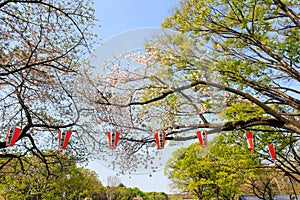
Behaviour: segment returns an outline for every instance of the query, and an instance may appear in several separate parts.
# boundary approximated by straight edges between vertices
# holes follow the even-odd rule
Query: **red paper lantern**
[[[61,132],[63,131],[59,130],[58,145],[60,149],[65,149],[67,145],[72,133],[71,130],[67,130],[66,132]]]
[[[165,141],[166,137],[166,133],[164,132],[160,133],[156,132],[154,135],[158,150],[159,149],[164,149]]]
[[[249,133],[246,133],[244,137],[245,137],[246,141],[247,141],[248,149],[253,152],[254,150],[254,141],[253,134],[251,132],[247,132]]]
[[[113,150],[115,150],[117,147],[120,134],[120,132],[116,131],[118,132],[108,132],[108,140],[109,148]]]
[[[268,144],[268,148],[269,154],[272,160],[275,161],[276,160],[276,156],[275,147],[273,144],[270,144],[269,146]]]
[[[197,131],[197,133],[196,133],[200,143],[201,147],[203,148],[207,147],[208,143],[208,131],[202,131],[204,132]]]
[[[9,127],[6,134],[6,146],[13,146],[17,140],[21,132],[21,129],[16,127],[12,128]]]

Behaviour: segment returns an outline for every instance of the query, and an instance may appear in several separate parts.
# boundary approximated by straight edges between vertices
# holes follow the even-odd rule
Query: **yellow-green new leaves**
[[[249,103],[248,104],[236,103],[232,103],[231,105],[227,106],[224,115],[225,113],[225,118],[231,121],[238,120],[247,120],[259,117],[262,117],[265,112],[259,107]]]
[[[234,0],[230,1],[226,0],[197,1],[191,0],[182,0],[179,8],[174,9],[173,15],[165,20],[163,27],[174,29],[186,34],[192,36],[194,40],[199,40],[199,45],[202,44],[202,49],[206,48],[209,52],[210,60],[215,62],[214,69],[220,73],[219,78],[224,84],[232,89],[226,90],[250,101],[259,107],[256,116],[263,117],[268,116],[276,119],[280,121],[284,124],[283,129],[299,133],[300,129],[299,118],[299,88],[300,75],[299,70],[299,55],[300,49],[299,40],[300,34],[299,30],[300,26],[299,19],[299,5],[294,1],[272,1]],[[247,119],[252,115],[238,115],[239,119]],[[253,97],[242,95],[239,91],[249,94]],[[233,107],[228,109],[229,112],[233,112]],[[238,106],[236,111],[240,112]]]
[[[212,142],[208,148],[204,149],[200,147],[199,143],[195,143],[186,148],[182,148],[174,152],[172,158],[168,160],[165,169],[165,173],[172,182],[174,186],[182,191],[191,192],[200,199],[223,198],[227,199],[232,197],[242,191],[242,186],[246,183],[246,179],[251,175],[251,171],[258,165],[253,156],[247,150],[237,144],[227,144],[221,136],[216,143],[216,141]]]
[[[24,163],[25,171],[21,171],[20,166],[17,160],[10,162],[5,168],[1,170],[0,189],[0,196],[9,199],[14,200],[32,198],[55,200],[60,200],[63,196],[68,199],[90,198],[101,191],[103,187],[102,184],[98,178],[96,173],[84,168],[77,167],[75,162],[71,161],[61,160],[61,162],[56,162],[52,159],[47,160],[50,174],[47,173],[47,169],[40,159],[30,156],[23,158],[29,163]],[[15,168],[19,173],[10,173],[11,168]],[[44,152],[45,155],[53,156],[53,152]],[[68,157],[64,156],[65,159]]]

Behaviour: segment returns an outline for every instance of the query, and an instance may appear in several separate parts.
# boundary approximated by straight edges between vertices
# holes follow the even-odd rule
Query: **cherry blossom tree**
[[[90,1],[33,1],[5,0],[0,2],[0,30],[1,34],[0,39],[1,43],[0,52],[0,102],[1,114],[0,127],[1,131],[0,138],[0,170],[12,160],[17,159],[22,167],[24,162],[23,157],[28,154],[36,156],[47,165],[47,160],[42,150],[57,149],[58,129],[65,130],[72,129],[74,141],[81,142],[75,132],[80,130],[79,122],[84,110],[78,107],[77,96],[74,92],[76,87],[75,77],[84,64],[84,55],[89,52],[95,36],[91,31],[94,25],[94,11]],[[5,140],[7,128],[16,126],[22,129],[17,141],[13,147],[7,147]],[[70,146],[71,151],[80,157],[84,147],[77,148],[76,143]]]

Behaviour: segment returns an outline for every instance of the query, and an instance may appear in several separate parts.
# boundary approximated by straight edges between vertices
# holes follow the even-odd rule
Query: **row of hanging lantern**
[[[6,134],[6,146],[12,147],[18,139],[21,133],[22,129],[17,127],[12,128],[10,127],[9,127]],[[64,132],[60,130],[58,132],[58,145],[59,149],[64,150],[67,146],[67,145],[72,133],[71,130],[68,130]]]
[[[119,139],[120,134],[121,133],[117,131],[115,132],[109,132],[107,133],[108,141],[109,148],[112,150],[115,150],[117,147]],[[154,135],[155,140],[157,145],[157,149],[162,150],[160,149],[164,149],[165,144],[166,140],[166,133],[164,132],[159,132],[161,133],[156,132]]]
[[[22,129],[17,127],[11,128],[9,127],[7,131],[6,138],[6,146],[13,146],[21,133]],[[58,133],[58,146],[61,151],[65,149],[66,148],[72,133],[71,130],[63,131],[59,130]],[[108,140],[108,144],[110,149],[115,150],[117,147],[120,135],[120,132],[116,131],[112,131],[114,132],[108,132],[107,134]],[[155,140],[157,147],[157,149],[161,150],[164,149],[166,140],[166,132],[156,132],[154,135]],[[206,148],[208,144],[208,131],[197,131],[196,134],[200,144],[202,148]],[[249,132],[244,135],[244,137],[247,143],[248,149],[252,152],[254,152],[254,138],[252,132]],[[275,145],[271,144],[267,146],[267,149],[269,153],[272,160],[275,161],[276,159]]]
[[[121,133],[117,131],[115,132],[108,132],[107,134],[108,140],[108,144],[110,149],[115,150],[117,147],[119,139],[120,134]],[[166,141],[166,132],[157,132],[154,134],[154,138],[157,146],[157,149],[161,150],[164,149]],[[208,141],[208,133],[207,131],[203,131],[203,132],[198,131],[197,134],[200,144],[203,148],[207,147]]]
[[[247,143],[248,149],[252,152],[254,152],[255,145],[254,144],[254,137],[252,133],[253,132],[249,132],[245,134],[244,137]],[[267,146],[267,150],[269,153],[271,160],[276,161],[276,157],[275,146],[272,144],[271,144]]]
[[[6,146],[13,146],[17,140],[22,130],[22,129],[16,127],[14,128],[10,128],[9,126],[6,136]],[[59,130],[58,133],[58,145],[59,149],[63,150],[66,148],[72,133],[71,130],[63,131]],[[119,139],[120,133],[121,132],[115,131],[117,132],[108,132],[107,136],[108,138],[108,144],[110,149],[115,150],[117,147]],[[158,150],[159,149],[164,149],[164,147],[166,139],[166,134],[165,132],[161,133],[156,132],[154,135]]]
[[[154,135],[158,150],[159,149],[163,149],[166,141],[166,133],[164,132],[160,133],[156,132]],[[197,133],[196,133],[200,144],[202,148],[203,148],[207,147],[208,143],[208,132],[206,131],[202,131],[204,132],[197,131]]]
[[[157,147],[157,149],[161,150],[164,149],[165,144],[166,140],[166,133],[164,132],[156,132],[154,135],[155,140]],[[108,138],[109,148],[113,150],[115,150],[117,146],[120,134],[120,132],[108,132]],[[200,144],[202,148],[206,148],[208,145],[208,131],[197,131],[196,134]],[[252,153],[254,150],[254,138],[252,132],[249,132],[244,135],[248,148]],[[275,146],[272,144],[271,144],[267,146],[267,149],[269,153],[272,160],[275,161],[276,159]]]

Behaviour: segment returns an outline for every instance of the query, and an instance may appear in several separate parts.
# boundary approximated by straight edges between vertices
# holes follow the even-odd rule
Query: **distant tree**
[[[123,200],[134,199],[132,198],[136,197],[134,193],[132,188],[128,188],[124,186],[118,186],[116,192],[115,197],[114,199],[119,200]]]
[[[132,188],[133,193],[135,197],[139,197],[138,196],[142,198],[147,200],[147,197],[145,193],[138,188],[137,187],[133,187],[135,188]]]
[[[107,190],[107,198],[110,200],[116,199],[118,187],[121,183],[121,181],[119,177],[117,176],[109,176],[107,179],[107,185],[108,183]]]
[[[35,157],[30,156],[26,156],[26,164],[24,163],[26,171],[16,170],[20,173],[10,173],[10,168],[20,168],[19,162],[15,161],[10,162],[1,172],[0,191],[0,196],[1,196],[7,199],[60,199],[64,198],[69,199],[92,198],[102,191],[104,187],[103,187],[101,182],[98,178],[96,173],[84,168],[76,167],[76,164],[65,158],[64,162],[63,167],[57,162],[51,162],[51,159],[48,160],[48,165],[51,175],[49,175],[46,169],[45,164]],[[45,155],[49,155],[48,151]],[[35,162],[35,166],[31,164]]]
[[[59,192],[63,192],[63,196],[65,196],[68,198],[73,199],[77,199],[92,198],[96,197],[98,193],[101,193],[104,189],[101,182],[98,178],[97,172],[93,172],[88,169],[75,167],[75,169],[71,170],[62,181],[58,185],[57,189],[57,193]]]
[[[286,177],[284,172],[282,172],[278,171],[275,167],[270,167],[262,166],[262,167],[258,169],[255,173],[255,175],[251,177],[248,181],[248,186],[246,186],[250,188],[251,193],[255,194],[258,197],[262,199],[274,199],[275,195],[285,194],[294,195],[298,195],[298,191],[300,191],[300,184],[296,181],[287,176]]]
[[[127,188],[125,185],[121,184],[117,185],[119,186],[109,186],[109,185],[106,187],[107,195],[106,199],[115,200],[130,200],[134,198],[135,197],[141,197],[145,200],[148,200],[148,196],[142,191],[138,188],[137,187],[131,188]],[[112,178],[115,179],[116,177]]]
[[[246,185],[248,179],[260,165],[259,161],[255,157],[254,155],[248,152],[239,145],[240,144],[230,145],[226,144],[226,139],[220,137],[217,142],[211,143],[208,148],[204,149],[197,142],[188,147],[179,149],[174,152],[172,158],[169,159],[165,167],[165,173],[171,181],[175,188],[179,189],[182,192],[186,192],[191,193],[199,199],[231,199],[235,197],[235,195],[245,192],[242,187]]]
[[[285,194],[295,195],[299,189],[299,183],[295,180],[289,177],[282,171],[277,168],[275,164],[271,164],[266,160],[262,159],[262,155],[253,153],[246,149],[246,142],[241,143],[234,138],[231,134],[226,134],[218,137],[214,142],[211,142],[209,147],[204,149],[197,143],[185,148],[178,149],[168,161],[165,167],[165,173],[171,181],[174,188],[182,192],[194,194],[199,199],[232,199],[239,194],[252,193],[258,197],[264,199],[274,199],[274,195]]]
[[[146,195],[148,200],[167,200],[169,199],[167,194],[163,192],[147,192],[145,193]]]
[[[109,176],[107,179],[108,188],[109,187],[116,187],[121,185],[122,184],[120,178],[117,176]]]

